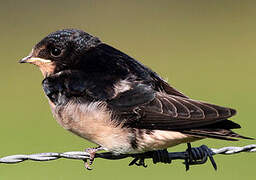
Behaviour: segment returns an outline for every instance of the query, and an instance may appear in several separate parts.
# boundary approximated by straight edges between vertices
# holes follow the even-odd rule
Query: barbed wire
[[[84,161],[90,158],[90,154],[88,152],[78,151],[70,151],[72,152],[57,153],[55,152],[41,153],[26,155],[25,154],[13,155],[0,158],[0,163],[4,163],[9,164],[19,163],[27,160],[38,161],[49,161],[58,159],[62,158],[71,159],[82,160]],[[157,154],[158,158],[158,159],[154,158],[154,153],[150,152],[137,154],[132,154],[112,155],[114,154],[108,152],[100,153],[96,153],[95,158],[101,158],[105,159],[114,160],[123,159],[128,157],[137,158],[137,160],[141,158],[144,160],[144,159],[153,158],[153,162],[156,163],[160,162],[165,163],[171,163],[172,160],[183,159],[183,160],[187,158],[187,151],[181,152],[169,152],[166,150],[161,150],[159,151],[153,151],[156,152],[160,152]],[[246,145],[248,146],[238,147],[225,147],[217,149],[213,148],[209,148],[211,152],[211,155],[222,154],[227,155],[239,153],[244,152],[256,152],[256,144]],[[162,156],[163,154],[167,155],[169,159],[168,161],[163,160]],[[200,150],[201,146],[197,148],[191,148],[194,149],[196,153]],[[133,164],[139,165],[134,162]],[[203,158],[199,156],[198,158]],[[132,165],[131,162],[130,165]]]

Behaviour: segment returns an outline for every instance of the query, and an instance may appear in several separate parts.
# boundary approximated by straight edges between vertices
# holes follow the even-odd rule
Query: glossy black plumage
[[[62,71],[45,79],[43,83],[44,89],[46,93],[53,102],[58,103],[66,101],[71,97],[76,97],[88,100],[102,100],[107,102],[109,110],[127,127],[156,130],[173,130],[201,136],[206,136],[216,138],[224,138],[220,136],[228,136],[224,139],[229,139],[229,137],[242,137],[228,130],[241,127],[237,124],[226,120],[235,114],[235,110],[230,108],[222,107],[190,99],[170,86],[154,72],[129,56],[110,46],[103,43],[100,43],[94,47],[88,49],[79,55],[79,61],[68,70]],[[130,90],[117,94],[114,98],[114,84],[122,80],[130,81],[132,85]],[[58,88],[53,91],[49,90],[49,85]]]
[[[111,121],[117,126],[121,125],[124,128],[130,129],[129,132],[135,133],[136,129],[148,131],[160,130],[180,132],[193,137],[198,138],[210,137],[219,139],[234,140],[233,138],[247,138],[231,131],[231,129],[239,128],[241,126],[227,119],[231,117],[237,112],[234,109],[215,105],[191,99],[186,96],[172,87],[154,72],[131,57],[116,49],[102,42],[97,38],[90,35],[82,31],[71,29],[56,32],[49,35],[37,44],[33,50],[31,56],[43,59],[50,59],[50,68],[44,66],[48,64],[37,64],[41,69],[45,77],[42,84],[45,92],[51,102],[57,107],[65,108],[66,104],[75,102],[80,106],[91,103],[98,102],[103,103],[104,106],[111,115]],[[136,134],[130,141],[135,143],[136,139]],[[54,52],[61,52],[57,55],[52,53],[54,48]],[[78,114],[79,117],[84,115]]]

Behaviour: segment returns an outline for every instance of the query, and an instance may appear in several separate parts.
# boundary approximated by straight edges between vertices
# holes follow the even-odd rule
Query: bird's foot
[[[168,149],[165,149],[161,150],[151,151],[139,154],[136,156],[134,156],[134,158],[130,164],[129,165],[129,166],[134,165],[146,167],[148,166],[145,164],[145,158],[151,158],[153,159],[153,163],[155,164],[160,162],[162,163],[166,163],[170,164],[171,162],[171,158],[170,160],[169,154],[167,150]]]
[[[89,166],[92,165],[93,161],[94,161],[95,155],[97,151],[104,150],[100,145],[99,147],[93,148],[89,148],[85,149],[85,152],[89,154],[90,158],[89,156],[89,161],[88,163],[86,158],[84,161],[84,164],[86,169],[88,170],[92,170],[93,169]]]
[[[197,165],[206,163],[208,156],[215,170],[217,170],[217,166],[212,156],[213,154],[212,150],[205,145],[203,145],[199,147],[195,148],[191,148],[191,144],[189,143],[188,142],[188,147],[186,151],[186,156],[185,161],[184,163],[186,167],[186,171],[188,171],[191,164],[192,165]]]
[[[145,169],[147,166],[145,163],[145,158],[143,157],[135,157],[129,164],[129,166],[135,165],[144,167]]]

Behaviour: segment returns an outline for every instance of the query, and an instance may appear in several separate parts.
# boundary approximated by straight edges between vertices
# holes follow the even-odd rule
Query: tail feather
[[[234,141],[238,141],[239,140],[235,138],[247,139],[254,140],[254,138],[243,136],[236,133],[231,130],[231,129],[235,129],[240,128],[242,127],[238,124],[229,120],[222,120],[224,121],[217,122],[217,123],[205,126],[195,129],[191,129],[182,131],[182,132],[187,134],[196,136],[204,138],[205,137],[213,138],[218,139]]]
[[[216,123],[208,125],[202,127],[200,128],[207,129],[238,129],[242,127],[238,124],[232,121],[228,120],[222,120],[224,121],[220,121]]]
[[[196,129],[192,130],[189,130],[183,131],[183,133],[196,136],[199,137],[206,138],[206,137],[210,138],[226,140],[234,141],[238,141],[239,140],[234,138],[248,139],[253,140],[254,140],[254,138],[243,136],[236,133],[230,130],[222,129]]]

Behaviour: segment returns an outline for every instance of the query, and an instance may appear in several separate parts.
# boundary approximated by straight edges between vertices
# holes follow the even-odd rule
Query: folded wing
[[[171,95],[164,93],[155,91],[146,86],[144,87],[140,85],[140,87],[137,86],[126,92],[129,96],[121,94],[114,99],[109,101],[109,106],[119,121],[125,126],[133,128],[156,130],[168,130],[177,131],[201,137],[207,137],[230,140],[235,140],[231,138],[246,138],[231,131],[230,129],[240,128],[240,125],[227,119],[231,117],[237,112],[233,109],[219,106],[200,101],[190,99],[186,97]],[[136,90],[136,97],[131,96]]]

